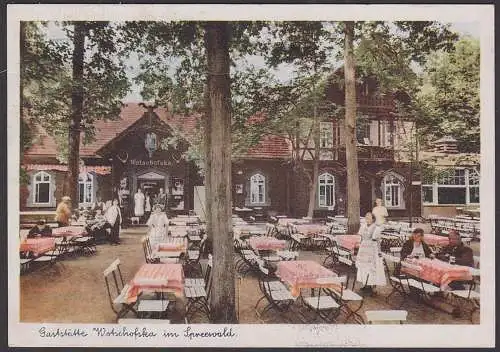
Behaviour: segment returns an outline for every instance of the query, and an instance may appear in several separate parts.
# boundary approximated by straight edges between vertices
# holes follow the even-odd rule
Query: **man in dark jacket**
[[[423,241],[424,233],[423,229],[419,228],[415,228],[413,232],[411,238],[403,244],[401,251],[401,261],[408,257],[430,257],[432,252],[427,244]]]
[[[473,253],[472,249],[464,245],[458,232],[452,229],[449,233],[449,245],[443,248],[437,256],[438,259],[445,261],[450,261],[450,257],[454,257],[454,264],[460,265],[474,267]]]

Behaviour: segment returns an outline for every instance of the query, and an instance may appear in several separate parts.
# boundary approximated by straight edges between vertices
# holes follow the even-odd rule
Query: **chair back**
[[[112,310],[117,313],[116,309],[114,305],[114,299],[119,296],[122,290],[125,285],[123,277],[120,268],[120,261],[121,260],[117,259],[112,263],[104,270],[103,274],[105,281],[106,287]]]
[[[146,264],[147,263],[149,264],[153,262],[152,253],[152,252],[149,239],[147,236],[144,236],[142,240],[141,240],[143,248]]]

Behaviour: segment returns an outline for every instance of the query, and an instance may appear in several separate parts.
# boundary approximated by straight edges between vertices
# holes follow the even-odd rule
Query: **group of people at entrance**
[[[152,198],[149,192],[144,193],[141,188],[139,188],[134,196],[134,216],[139,218],[139,223],[143,223],[148,221],[151,215],[152,209],[155,207],[159,208],[161,212],[166,209],[167,203],[167,195],[161,187],[158,194]]]
[[[381,234],[385,220],[388,215],[387,209],[382,204],[382,199],[377,199],[376,204],[372,211],[367,213],[365,217],[365,221],[360,228],[361,241],[356,260],[357,274],[357,281],[364,285],[361,290],[372,295],[374,286],[386,286],[386,279],[383,261],[381,254],[380,247]],[[405,242],[401,250],[401,260],[411,257],[416,258],[435,258],[459,265],[474,267],[472,249],[464,245],[458,232],[454,230],[449,231],[449,245],[441,249],[441,251],[434,256],[429,247],[424,241],[424,231],[420,227],[413,230],[411,238]],[[461,288],[460,283],[453,283],[449,286],[457,290]]]

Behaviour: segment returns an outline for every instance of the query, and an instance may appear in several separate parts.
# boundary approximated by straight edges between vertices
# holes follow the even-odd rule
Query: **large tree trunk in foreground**
[[[66,179],[65,195],[70,196],[74,208],[78,207],[78,188],[79,166],[79,152],[80,142],[81,124],[83,109],[83,78],[86,28],[84,22],[75,22],[74,26],[73,43],[74,47],[72,61],[72,76],[73,84],[71,97],[72,101],[71,111],[71,115],[69,123],[68,146],[68,171]]]
[[[235,274],[233,254],[233,242],[231,216],[231,126],[230,79],[229,75],[230,65],[228,44],[229,46],[230,24],[223,22],[209,22],[205,28],[205,45],[207,54],[208,72],[208,90],[210,106],[207,112],[207,131],[210,147],[207,153],[209,167],[205,170],[209,175],[206,181],[210,183],[206,197],[210,199],[210,214],[207,230],[209,235],[213,240],[213,263],[211,293],[210,299],[211,319],[213,323],[237,323],[235,307]]]
[[[355,66],[353,50],[354,22],[348,20],[345,24],[344,72],[345,76],[345,139],[346,155],[347,177],[347,214],[348,218],[347,229],[347,234],[355,234],[359,230],[360,222],[360,201],[359,178],[357,150],[356,135],[356,96],[355,73]]]
[[[315,95],[313,110],[313,131],[314,151],[313,172],[312,179],[310,184],[309,201],[307,217],[313,218],[318,186],[319,169],[320,149],[320,124],[319,117],[317,113],[317,100]],[[314,94],[316,94],[316,90],[314,88]]]

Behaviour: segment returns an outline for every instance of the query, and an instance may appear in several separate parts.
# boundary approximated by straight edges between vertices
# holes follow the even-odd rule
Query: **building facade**
[[[139,188],[153,198],[162,190],[166,193],[168,212],[182,214],[195,208],[195,187],[204,185],[202,173],[193,162],[182,158],[201,122],[200,116],[177,116],[162,108],[146,108],[143,104],[131,103],[124,106],[119,119],[110,121],[97,121],[96,126],[96,139],[90,144],[81,146],[80,152],[79,207],[86,207],[99,200],[104,201],[118,198],[126,216],[133,216],[134,195]],[[373,95],[362,85],[358,90],[358,111],[362,116],[357,130],[361,216],[372,209],[376,198],[382,198],[391,218],[417,217],[443,211],[437,206],[448,201],[447,208],[461,205],[446,197],[445,185],[424,183],[423,188],[420,172],[416,167],[410,168],[407,146],[414,132],[412,121],[400,119],[394,114],[396,95],[385,96]],[[294,165],[292,143],[284,137],[267,135],[245,153],[234,158],[232,172],[233,208],[251,210],[263,215],[279,215],[306,216],[312,179],[314,143],[297,144],[304,156],[300,170]],[[314,202],[314,217],[323,218],[329,215],[345,214],[348,194],[346,187],[347,179],[343,123],[333,119],[321,122],[319,171]],[[58,148],[54,140],[41,130],[39,141],[25,152],[21,165],[27,172],[30,182],[21,188],[21,210],[53,210],[64,195],[64,180],[67,166],[57,161]],[[458,184],[456,188],[465,189],[464,203],[479,202],[478,174],[465,168],[463,180],[467,185]],[[342,104],[342,90],[331,89],[328,94],[335,103]]]

